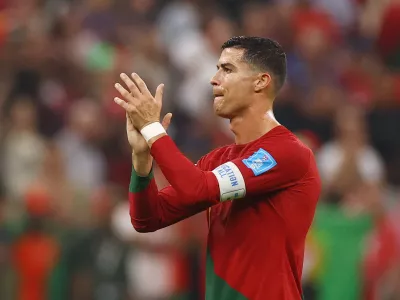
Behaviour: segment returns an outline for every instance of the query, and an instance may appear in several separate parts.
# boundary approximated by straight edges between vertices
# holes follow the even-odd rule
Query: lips
[[[223,93],[219,91],[213,91],[213,94],[215,98],[218,97],[222,97],[223,95]]]

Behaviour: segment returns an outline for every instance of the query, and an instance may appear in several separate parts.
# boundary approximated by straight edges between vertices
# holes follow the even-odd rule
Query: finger
[[[121,85],[122,84],[117,83],[116,82],[115,87],[117,90],[126,101],[130,103],[135,104],[137,102],[134,96]]]
[[[162,99],[164,91],[164,84],[160,84],[157,88],[156,90],[155,97],[156,102],[162,102]]]
[[[122,73],[121,72],[120,77],[124,82],[129,89],[133,96],[135,97],[139,97],[141,94],[141,93],[134,81],[131,80],[131,78],[129,78],[129,76],[124,73]]]
[[[171,122],[172,117],[172,113],[167,113],[164,117],[161,123],[165,130],[167,130]]]
[[[136,112],[136,110],[135,106],[129,103],[128,103],[121,99],[117,97],[115,97],[114,100],[114,102],[123,108],[124,108],[127,113],[131,113]]]
[[[152,96],[145,83],[140,77],[138,74],[134,73],[131,74],[133,80],[137,86],[140,92],[144,95],[149,97],[153,97]]]

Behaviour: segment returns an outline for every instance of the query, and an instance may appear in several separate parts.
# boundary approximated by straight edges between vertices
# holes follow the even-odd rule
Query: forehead
[[[244,51],[244,49],[230,48],[228,48],[223,50],[220,56],[218,63],[221,64],[225,64],[229,63],[234,65],[237,66],[243,65],[247,65],[242,59]]]

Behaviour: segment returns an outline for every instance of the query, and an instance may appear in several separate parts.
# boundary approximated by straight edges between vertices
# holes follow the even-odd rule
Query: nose
[[[217,86],[220,85],[220,82],[217,77],[217,72],[210,80],[210,84],[213,86]]]

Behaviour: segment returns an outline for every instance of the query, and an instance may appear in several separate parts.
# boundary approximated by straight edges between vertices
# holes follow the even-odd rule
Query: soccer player
[[[194,165],[180,152],[165,130],[172,117],[168,113],[162,121],[163,125],[159,123],[162,99],[163,85],[158,87],[153,98],[142,79],[136,73],[129,77],[125,74],[120,74],[129,91],[117,83],[116,88],[122,96],[113,100],[126,110],[128,138],[133,150],[133,165],[129,195],[131,222],[138,232],[150,232],[168,226],[202,211],[206,212],[209,227],[206,276],[206,300],[233,300],[244,299],[265,300],[302,299],[301,278],[306,235],[312,222],[321,187],[319,176],[312,151],[299,141],[294,134],[277,122],[272,112],[273,102],[285,80],[286,74],[286,55],[279,44],[269,39],[254,37],[234,37],[223,44],[215,75],[211,80],[214,96],[214,111],[220,117],[229,119],[231,129],[235,136],[235,143],[215,150],[203,157]],[[156,161],[171,186],[158,191],[152,172],[152,158]]]

